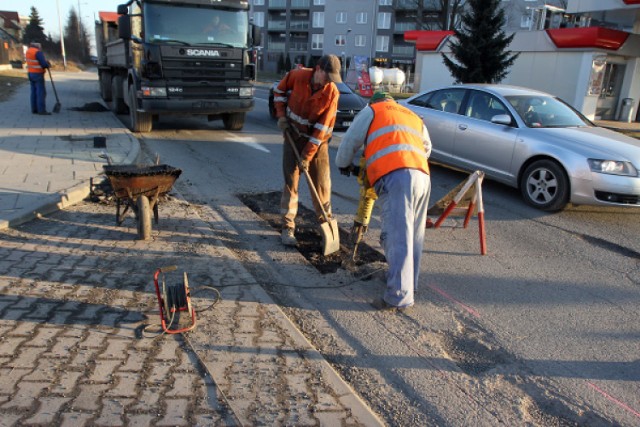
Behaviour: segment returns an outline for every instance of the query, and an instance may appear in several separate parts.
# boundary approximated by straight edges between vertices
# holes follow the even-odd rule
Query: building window
[[[378,29],[390,29],[391,27],[391,13],[385,13],[379,13],[378,16]]]
[[[376,39],[376,51],[379,52],[388,52],[389,46],[389,36],[377,36]]]
[[[324,12],[313,12],[312,19],[312,27],[315,28],[323,28],[324,26]]]
[[[253,24],[259,27],[264,27],[264,12],[254,12],[253,15]]]
[[[393,0],[379,0],[379,5],[384,6],[392,6],[393,2]]]
[[[367,22],[367,12],[360,12],[356,14],[356,23],[359,24],[366,24]]]
[[[324,35],[322,34],[312,34],[312,49],[321,50],[323,50],[323,43]]]
[[[532,23],[532,17],[530,13],[526,13],[521,16],[521,25],[520,23],[521,28],[530,28]]]
[[[325,0],[314,0],[313,3],[315,5],[325,5]]]
[[[335,45],[338,46],[345,46],[346,42],[346,37],[343,35],[336,35],[335,40]]]
[[[336,13],[336,23],[341,24],[346,24],[347,22],[347,12],[341,11]]]
[[[265,4],[265,1],[263,0],[253,0],[253,5],[256,6],[261,6]]]
[[[367,36],[365,35],[356,35],[355,38],[354,43],[355,41],[355,46],[360,47],[365,47],[366,45]]]

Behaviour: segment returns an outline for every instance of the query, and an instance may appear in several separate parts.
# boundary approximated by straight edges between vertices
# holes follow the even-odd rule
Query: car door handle
[[[468,126],[465,124],[458,124],[458,128],[463,131],[467,129]]]

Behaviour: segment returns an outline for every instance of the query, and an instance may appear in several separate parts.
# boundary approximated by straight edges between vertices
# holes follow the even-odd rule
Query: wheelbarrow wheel
[[[152,225],[151,224],[151,212],[149,200],[147,196],[141,195],[143,196],[139,196],[136,202],[137,209],[138,233],[138,240],[147,240],[150,238]]]

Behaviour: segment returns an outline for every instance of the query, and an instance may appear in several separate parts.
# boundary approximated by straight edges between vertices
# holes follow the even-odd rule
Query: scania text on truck
[[[254,107],[253,83],[256,73],[256,67],[252,60],[253,45],[260,45],[260,29],[249,24],[249,2],[239,0],[132,0],[118,6],[117,12],[100,12],[100,19],[96,24],[96,36],[98,55],[98,68],[101,96],[106,101],[110,101],[112,110],[118,114],[130,113],[130,129],[137,132],[149,132],[159,115],[205,115],[209,120],[222,119],[226,130],[242,130],[246,113]]]

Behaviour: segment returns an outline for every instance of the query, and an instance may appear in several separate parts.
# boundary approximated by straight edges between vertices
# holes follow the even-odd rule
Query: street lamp
[[[345,37],[345,41],[344,50],[342,53],[343,61],[343,76],[344,80],[346,80],[347,74],[347,68],[348,48],[348,35],[353,30],[349,28],[346,33]]]

